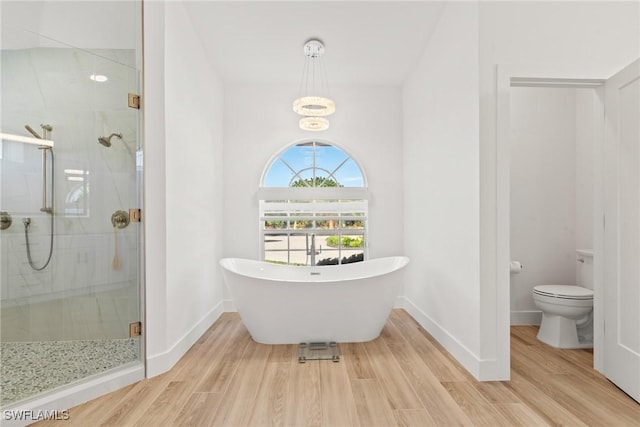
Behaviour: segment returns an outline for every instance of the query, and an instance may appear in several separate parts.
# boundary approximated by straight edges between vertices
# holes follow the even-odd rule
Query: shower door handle
[[[121,210],[117,210],[112,214],[111,218],[111,222],[114,228],[122,229],[128,226],[130,222],[129,216],[126,211]]]

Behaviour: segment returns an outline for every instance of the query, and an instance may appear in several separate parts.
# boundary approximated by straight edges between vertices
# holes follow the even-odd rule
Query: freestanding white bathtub
[[[373,340],[378,337],[389,315],[400,287],[398,272],[409,263],[409,257],[397,256],[341,265],[311,267],[278,265],[254,260],[227,258],[221,260],[224,279],[229,288],[236,307],[244,324],[255,341],[265,344],[289,344],[324,341],[347,342],[361,342]]]

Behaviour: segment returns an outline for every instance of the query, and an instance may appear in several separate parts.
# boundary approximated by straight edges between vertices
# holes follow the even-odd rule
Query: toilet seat
[[[578,286],[570,285],[540,285],[533,288],[533,293],[541,296],[561,299],[576,300],[593,300],[593,291],[589,289]]]

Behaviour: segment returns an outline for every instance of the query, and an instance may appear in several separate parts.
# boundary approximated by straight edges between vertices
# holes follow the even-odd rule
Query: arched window
[[[365,179],[361,169],[355,161],[341,149],[328,143],[316,141],[308,141],[288,147],[273,160],[267,169],[262,181],[262,187],[365,187]]]
[[[365,176],[357,162],[343,150],[329,143],[313,140],[292,145],[277,154],[267,166],[263,174],[259,193],[261,248],[262,259],[270,262],[300,265],[319,265],[340,264],[361,261],[367,257],[367,238],[368,195]]]

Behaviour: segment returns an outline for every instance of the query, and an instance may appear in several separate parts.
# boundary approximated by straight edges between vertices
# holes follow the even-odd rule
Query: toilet
[[[541,341],[553,347],[568,349],[593,348],[593,252],[589,250],[578,250],[576,258],[577,262],[577,271],[578,285],[558,285],[550,284],[535,286],[533,290],[533,297],[535,305],[542,311],[542,320],[537,338]]]

